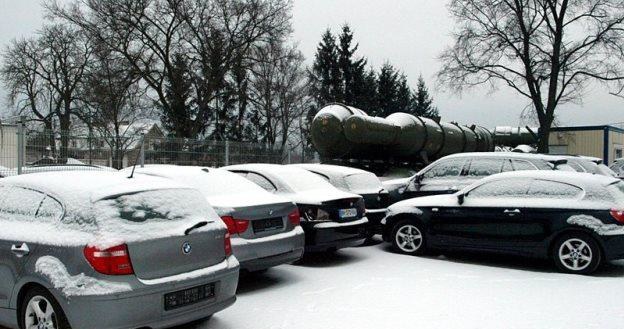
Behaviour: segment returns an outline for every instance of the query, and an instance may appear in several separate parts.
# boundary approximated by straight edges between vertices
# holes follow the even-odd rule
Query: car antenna
[[[140,156],[142,155],[144,151],[143,146],[144,144],[142,140],[141,147],[141,148],[139,152],[138,153],[133,166],[132,169],[130,176],[129,176],[126,178],[131,179],[133,178],[136,167],[138,161]]]

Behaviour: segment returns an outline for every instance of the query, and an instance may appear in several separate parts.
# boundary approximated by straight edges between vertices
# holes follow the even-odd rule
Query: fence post
[[[22,174],[22,168],[24,165],[24,161],[25,153],[24,155],[25,143],[25,117],[21,116],[19,120],[17,136],[18,139],[17,144],[18,149],[17,156],[18,154],[17,161],[17,174],[20,175]]]
[[[226,167],[227,166],[229,165],[229,140],[226,140],[225,143],[225,157],[224,161]]]
[[[145,134],[142,134],[141,142],[140,155],[140,167],[143,168],[145,167]]]
[[[291,157],[291,151],[292,145],[288,145],[287,155],[288,163],[288,164],[292,164]]]

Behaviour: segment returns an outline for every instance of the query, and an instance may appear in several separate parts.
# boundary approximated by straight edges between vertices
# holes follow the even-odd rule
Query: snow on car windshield
[[[345,180],[350,190],[355,191],[372,191],[377,192],[381,189],[381,185],[379,180],[374,174],[370,173],[362,173],[350,175],[345,177]]]
[[[213,222],[219,218],[215,211],[208,204],[202,195],[197,191],[189,189],[163,189],[122,195],[97,201],[94,205],[94,215],[98,228],[96,241],[91,242],[91,245],[101,248],[106,248],[123,243],[136,242],[183,235],[185,230],[197,223],[205,221]],[[215,229],[215,225],[208,225],[196,232]]]
[[[289,187],[295,191],[303,191],[319,189],[333,189],[334,187],[324,179],[318,175],[307,171],[302,169],[300,170],[294,170],[290,168],[280,168],[275,174],[282,179]]]
[[[188,176],[189,179],[181,180],[179,181],[193,187],[199,189],[205,196],[220,196],[232,194],[238,195],[243,192],[247,194],[257,193],[265,195],[266,191],[257,185],[239,175],[223,170],[216,171],[213,168],[212,173],[207,173],[204,175],[198,175]]]
[[[209,215],[209,207],[204,199],[196,192],[192,190],[176,189],[149,191],[123,195],[98,201],[96,209],[98,210],[100,216],[96,217],[98,221],[110,219],[121,219],[126,221],[138,223],[149,222],[161,222],[184,221],[204,219]]]

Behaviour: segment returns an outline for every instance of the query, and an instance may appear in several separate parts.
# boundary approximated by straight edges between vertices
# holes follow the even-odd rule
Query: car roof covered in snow
[[[164,189],[189,188],[188,186],[176,183],[170,180],[142,175],[137,175],[132,178],[128,178],[128,173],[102,171],[73,171],[71,172],[48,172],[8,177],[0,180],[0,185],[12,185],[36,190],[53,196],[64,202],[91,202],[114,196],[145,191]]]
[[[336,165],[320,164],[293,164],[290,166],[306,169],[306,170],[318,172],[326,175],[333,176],[347,176],[361,174],[368,174],[375,175],[372,173],[361,169],[343,166]]]
[[[486,182],[510,178],[527,178],[547,180],[559,182],[579,186],[606,186],[622,181],[617,178],[585,173],[562,171],[516,171],[512,172],[509,172],[497,174],[487,177],[479,181],[474,185],[480,185]]]
[[[142,168],[137,167],[135,173],[171,179],[179,183],[187,185],[197,189],[204,194],[211,205],[221,207],[236,207],[277,203],[285,203],[290,201],[272,194],[266,191],[254,183],[239,175],[223,169],[197,166],[153,165],[148,165]],[[131,167],[122,171],[129,173],[132,169]]]
[[[478,157],[501,157],[519,159],[541,159],[547,161],[565,160],[565,157],[561,156],[540,154],[527,153],[513,152],[470,152],[466,153],[459,153],[446,156],[441,159],[463,158],[467,157],[471,158]]]

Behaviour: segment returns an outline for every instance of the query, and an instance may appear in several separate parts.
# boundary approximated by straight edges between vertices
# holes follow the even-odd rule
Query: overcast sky
[[[447,0],[296,0],[293,15],[294,37],[310,64],[321,35],[327,27],[337,32],[344,23],[350,24],[360,45],[359,52],[369,58],[369,63],[377,68],[387,60],[407,74],[413,87],[421,73],[432,89],[435,84],[434,76],[439,67],[437,58],[441,51],[452,42],[449,36],[453,23],[446,9]],[[486,90],[475,90],[464,93],[461,97],[432,90],[436,104],[440,109],[444,120],[469,124],[474,123],[486,126],[519,124],[520,114],[528,102],[502,86],[499,91],[491,94]],[[604,124],[624,121],[624,100],[611,96],[599,86],[588,90],[583,105],[567,105],[559,109],[559,120],[562,125],[583,125]],[[43,23],[43,15],[39,0],[0,0],[0,45],[3,49],[11,39],[33,34]],[[0,88],[0,96],[4,105],[5,95]]]

